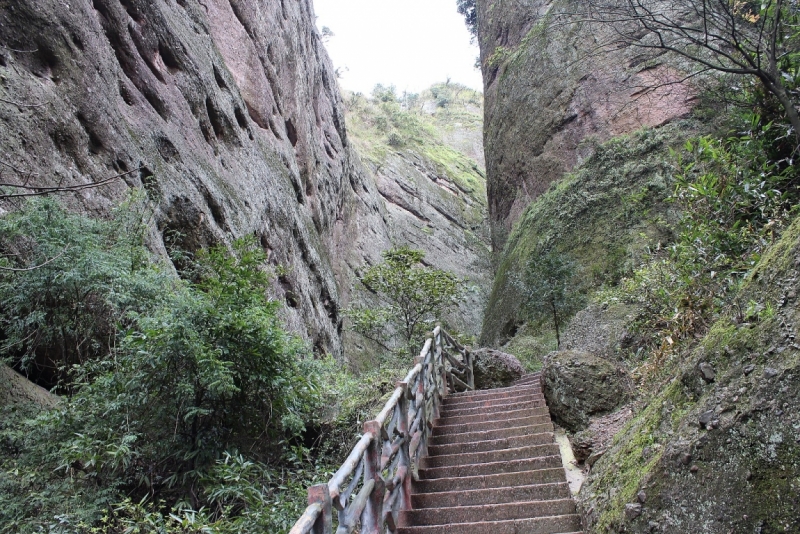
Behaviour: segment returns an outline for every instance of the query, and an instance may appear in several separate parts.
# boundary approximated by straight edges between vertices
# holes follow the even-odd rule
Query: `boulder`
[[[585,352],[573,351],[561,351],[550,354],[547,359],[542,373],[543,381],[543,389],[553,420],[571,432],[578,432],[588,427],[591,416],[608,414],[628,400],[630,389],[629,380],[626,372],[609,361]]]
[[[515,356],[492,349],[483,348],[473,351],[473,363],[475,383],[475,389],[488,389],[509,386],[514,381],[522,377],[524,370],[521,363]]]

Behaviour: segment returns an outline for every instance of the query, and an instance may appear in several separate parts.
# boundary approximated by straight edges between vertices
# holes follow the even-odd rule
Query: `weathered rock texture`
[[[574,351],[559,351],[549,356],[542,371],[543,391],[554,420],[572,433],[588,428],[591,416],[608,414],[620,406],[629,398],[630,392],[629,380],[625,371],[606,360],[586,352]]]
[[[678,377],[663,388],[633,420],[594,467],[580,495],[582,509],[588,521],[588,532],[624,532],[643,533],[702,532],[712,534],[735,532],[800,532],[800,396],[800,347],[794,342],[800,316],[797,299],[800,261],[800,220],[795,222],[762,258],[753,275],[747,280],[741,298],[773,303],[776,315],[752,324],[737,324],[734,317],[722,315],[703,340],[668,371]],[[640,516],[625,515],[626,505],[637,502],[640,491],[646,495]],[[702,362],[716,370],[713,383],[702,379],[698,369]]]
[[[621,356],[621,350],[632,342],[628,329],[635,318],[638,310],[634,306],[616,303],[610,305],[606,303],[601,305],[594,304],[577,313],[568,325],[563,334],[561,348],[565,350],[577,350],[591,353],[595,356],[615,360]]]
[[[440,317],[451,329],[472,337],[478,337],[492,276],[491,268],[483,153],[476,145],[482,137],[481,97],[479,93],[454,84],[439,84],[422,93],[415,104],[402,107],[392,97],[386,102],[357,95],[346,95],[349,135],[385,204],[389,238],[394,246],[406,245],[425,252],[424,263],[453,273],[466,282],[467,290],[455,307]],[[447,99],[444,106],[437,104],[432,95],[433,90]]]
[[[527,205],[590,153],[594,143],[647,126],[657,126],[689,113],[695,93],[687,84],[677,83],[682,77],[680,70],[663,59],[648,61],[643,49],[606,46],[614,35],[601,27],[578,21],[586,17],[563,15],[581,11],[583,3],[578,0],[477,0],[479,36],[485,88],[485,141],[489,203],[494,251],[500,253],[512,226]]]
[[[4,364],[0,364],[0,410],[11,409],[27,409],[35,407],[41,408],[44,407],[48,408],[53,406],[58,402],[58,398],[50,393],[46,390],[34,384]]]
[[[579,301],[603,285],[613,286],[650,251],[674,240],[674,226],[677,216],[674,204],[665,201],[672,188],[669,151],[682,145],[687,137],[698,131],[698,120],[680,120],[656,129],[643,131],[604,143],[595,148],[594,154],[528,206],[509,237],[499,262],[483,325],[482,340],[486,345],[503,344],[514,335],[523,318],[520,312],[522,294],[515,283],[515,278],[542,248],[550,253],[564,255],[573,265],[574,276],[568,287],[569,299]]]
[[[475,389],[489,389],[507,387],[523,376],[524,372],[522,365],[515,356],[495,350],[486,348],[473,351],[473,364],[475,384]]]
[[[1,0],[0,9],[0,141],[3,147],[2,181],[40,186],[85,184],[123,173],[117,181],[64,198],[71,208],[102,216],[133,187],[144,187],[157,208],[150,246],[163,254],[172,246],[189,251],[254,233],[284,275],[275,282],[274,296],[286,300],[288,326],[303,336],[316,351],[342,356],[343,315],[354,270],[380,259],[380,251],[391,246],[390,217],[375,184],[349,143],[336,77],[318,34],[311,0],[73,0]],[[14,209],[7,201],[0,210]]]
[[[368,253],[362,225],[383,229],[382,204],[349,148],[336,80],[315,26],[311,0],[271,2],[212,1],[76,0],[68,4],[54,0],[3,1],[0,22],[2,97],[0,137],[7,162],[25,173],[3,168],[4,181],[22,181],[30,174],[38,185],[86,183],[124,172],[131,173],[109,186],[87,191],[69,200],[74,208],[102,214],[131,187],[145,187],[157,205],[155,249],[173,245],[189,251],[250,233],[258,235],[272,262],[289,268],[275,289],[276,296],[289,296],[288,323],[318,350],[341,355],[341,305],[336,276],[346,277],[349,261]]]

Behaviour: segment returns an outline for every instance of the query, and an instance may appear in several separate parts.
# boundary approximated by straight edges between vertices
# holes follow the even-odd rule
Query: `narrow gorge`
[[[420,253],[410,272],[447,272],[458,286],[439,314],[421,313],[414,328],[443,331],[464,362],[442,363],[442,374],[470,363],[459,384],[502,391],[465,393],[441,401],[444,421],[423,419],[433,438],[421,471],[457,472],[457,485],[476,482],[454,455],[482,459],[475,469],[517,483],[497,493],[555,500],[563,520],[535,518],[521,506],[447,494],[449,508],[468,507],[469,527],[458,527],[459,515],[435,510],[393,511],[408,522],[386,532],[444,532],[585,533],[800,533],[800,342],[796,342],[800,261],[798,134],[792,125],[800,99],[800,13],[793,2],[618,2],[614,0],[449,0],[475,36],[483,93],[448,79],[415,94],[378,84],[370,95],[343,89],[310,0],[0,0],[0,519],[0,533],[289,532],[306,507],[306,488],[327,484],[384,403],[407,395],[406,373],[423,365],[408,355],[399,327],[382,315],[385,296],[371,278],[399,250]],[[408,447],[411,433],[391,422],[384,457]],[[421,491],[406,500],[431,509],[436,498]],[[733,31],[733,44],[709,33],[708,25]],[[568,487],[558,465],[560,455],[575,477]],[[415,488],[447,486],[425,481],[414,465]],[[510,463],[543,466],[516,474]],[[515,517],[483,518],[501,508]],[[460,440],[461,423],[476,440]],[[415,329],[405,343],[425,342]]]

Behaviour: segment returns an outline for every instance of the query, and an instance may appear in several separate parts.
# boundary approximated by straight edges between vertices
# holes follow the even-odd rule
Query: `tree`
[[[462,292],[462,283],[453,273],[424,265],[424,252],[406,247],[401,247],[385,251],[382,255],[385,261],[366,270],[361,280],[366,288],[375,293],[386,303],[385,308],[378,310],[363,307],[351,309],[349,314],[357,330],[368,337],[380,341],[377,321],[386,321],[393,323],[403,338],[410,353],[414,353],[414,346],[421,338],[429,323],[442,313],[447,306],[454,303]]]
[[[800,79],[800,9],[794,0],[765,0],[761,2],[738,0],[588,0],[585,4],[590,20],[610,26],[614,33],[610,46],[636,46],[659,53],[666,51],[687,59],[698,68],[690,76],[712,71],[747,77],[757,80],[765,92],[777,100],[794,132],[796,142],[800,144],[800,118],[797,108]]]
[[[458,13],[464,16],[467,27],[474,39],[477,35],[478,30],[477,23],[477,13],[475,0],[456,0]]]
[[[574,276],[574,264],[565,255],[551,251],[533,253],[525,266],[524,278],[516,284],[523,295],[523,308],[531,320],[543,320],[546,316],[552,319],[559,349],[561,344],[560,334],[565,318],[577,309],[579,302],[570,290],[570,284]]]

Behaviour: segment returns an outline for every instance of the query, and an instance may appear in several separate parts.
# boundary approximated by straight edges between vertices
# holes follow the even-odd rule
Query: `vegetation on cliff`
[[[61,397],[38,408],[28,403],[3,403],[0,427],[0,532],[201,532],[284,531],[294,522],[307,484],[326,475],[324,464],[313,465],[305,440],[325,428],[329,436],[313,444],[333,460],[348,443],[354,418],[380,400],[381,390],[373,379],[368,392],[332,362],[311,359],[309,350],[281,325],[278,302],[267,297],[271,274],[262,248],[251,238],[235,241],[231,249],[219,246],[181,257],[182,279],[168,265],[155,261],[144,246],[149,210],[141,196],[135,196],[106,221],[68,213],[51,197],[26,203],[21,210],[0,218],[0,238],[5,254],[0,271],[2,360],[54,389]],[[329,410],[342,391],[350,391],[350,404]]]
[[[793,412],[798,396],[790,393],[797,379],[798,347],[794,342],[797,319],[797,207],[800,195],[795,136],[783,106],[755,82],[739,84],[738,106],[719,99],[730,79],[706,79],[698,83],[703,92],[691,117],[616,138],[594,147],[593,154],[532,202],[522,213],[499,257],[498,271],[483,335],[486,342],[506,342],[533,369],[557,345],[550,322],[524,311],[542,304],[519,297],[512,280],[524,278],[526,266],[554,253],[570,258],[581,275],[570,280],[566,290],[610,316],[622,309],[623,332],[603,356],[628,369],[637,383],[632,418],[611,443],[602,446],[579,498],[591,533],[678,531],[728,532],[731,528],[777,532],[797,530],[800,502],[784,496],[800,487],[798,451],[800,421]],[[592,344],[579,329],[570,332],[571,348]],[[595,313],[596,331],[604,328],[602,313]],[[796,95],[796,82],[784,77]]]
[[[486,202],[485,178],[483,167],[482,134],[482,95],[478,92],[458,84],[448,82],[435,85],[421,93],[405,93],[398,95],[395,87],[376,86],[371,99],[359,93],[347,95],[348,127],[355,140],[361,156],[382,165],[388,153],[405,150],[418,153],[436,165],[441,172],[474,201],[484,206]]]

